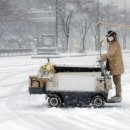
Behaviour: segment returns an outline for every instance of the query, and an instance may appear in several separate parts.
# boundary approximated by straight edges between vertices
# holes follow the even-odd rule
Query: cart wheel
[[[50,107],[60,107],[62,103],[61,98],[58,96],[51,96],[53,97],[49,97],[48,102]]]
[[[101,96],[97,96],[93,97],[92,101],[92,105],[96,108],[100,108],[104,106],[105,102],[104,98]]]

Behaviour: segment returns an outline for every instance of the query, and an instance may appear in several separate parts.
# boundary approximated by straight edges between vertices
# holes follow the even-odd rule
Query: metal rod
[[[100,47],[101,49],[100,42],[100,25],[97,25],[97,48],[96,49],[100,51],[101,50]],[[97,0],[97,23],[101,22],[100,21],[100,12],[99,9],[100,11],[99,4],[99,0]]]
[[[56,0],[56,38],[55,43],[56,41],[55,45],[57,51],[58,45],[58,0]]]

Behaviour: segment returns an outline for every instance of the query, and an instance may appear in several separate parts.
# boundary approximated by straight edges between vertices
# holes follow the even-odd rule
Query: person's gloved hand
[[[101,56],[101,60],[106,61],[107,59],[106,54],[102,54]]]
[[[104,61],[101,59],[99,59],[98,62],[100,62],[100,63]]]
[[[100,58],[99,59],[98,57],[97,62],[101,63],[100,64],[104,62],[105,61]]]

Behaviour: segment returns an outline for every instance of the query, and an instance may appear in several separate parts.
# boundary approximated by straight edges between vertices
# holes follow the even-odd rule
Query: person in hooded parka
[[[122,94],[121,79],[121,74],[124,73],[124,67],[122,55],[121,48],[117,38],[116,32],[115,32],[111,30],[110,32],[109,30],[107,36],[106,34],[107,41],[109,44],[108,52],[106,54],[102,54],[101,57],[102,60],[106,60],[107,61],[106,64],[106,69],[111,72],[109,73],[112,75],[115,86],[116,93],[115,96],[111,97],[111,100],[114,101],[120,102],[122,99]]]

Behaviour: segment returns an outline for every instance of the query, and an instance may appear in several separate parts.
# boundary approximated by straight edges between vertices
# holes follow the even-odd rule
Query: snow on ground
[[[48,108],[47,103],[44,95],[29,95],[28,90],[28,75],[36,75],[37,71],[41,65],[46,63],[46,59],[32,59],[28,56],[10,57],[1,57],[0,60],[0,118],[0,130],[9,130],[7,129],[16,130],[130,130],[130,54],[124,54],[125,73],[122,77],[123,93],[123,99],[122,103],[112,104],[105,104],[105,108],[97,109],[87,107],[83,108]],[[88,65],[86,66],[95,65],[96,56],[84,56],[82,57],[67,57],[63,58],[51,59],[52,62],[58,64],[69,64]],[[109,92],[110,97],[114,95],[114,89]]]

